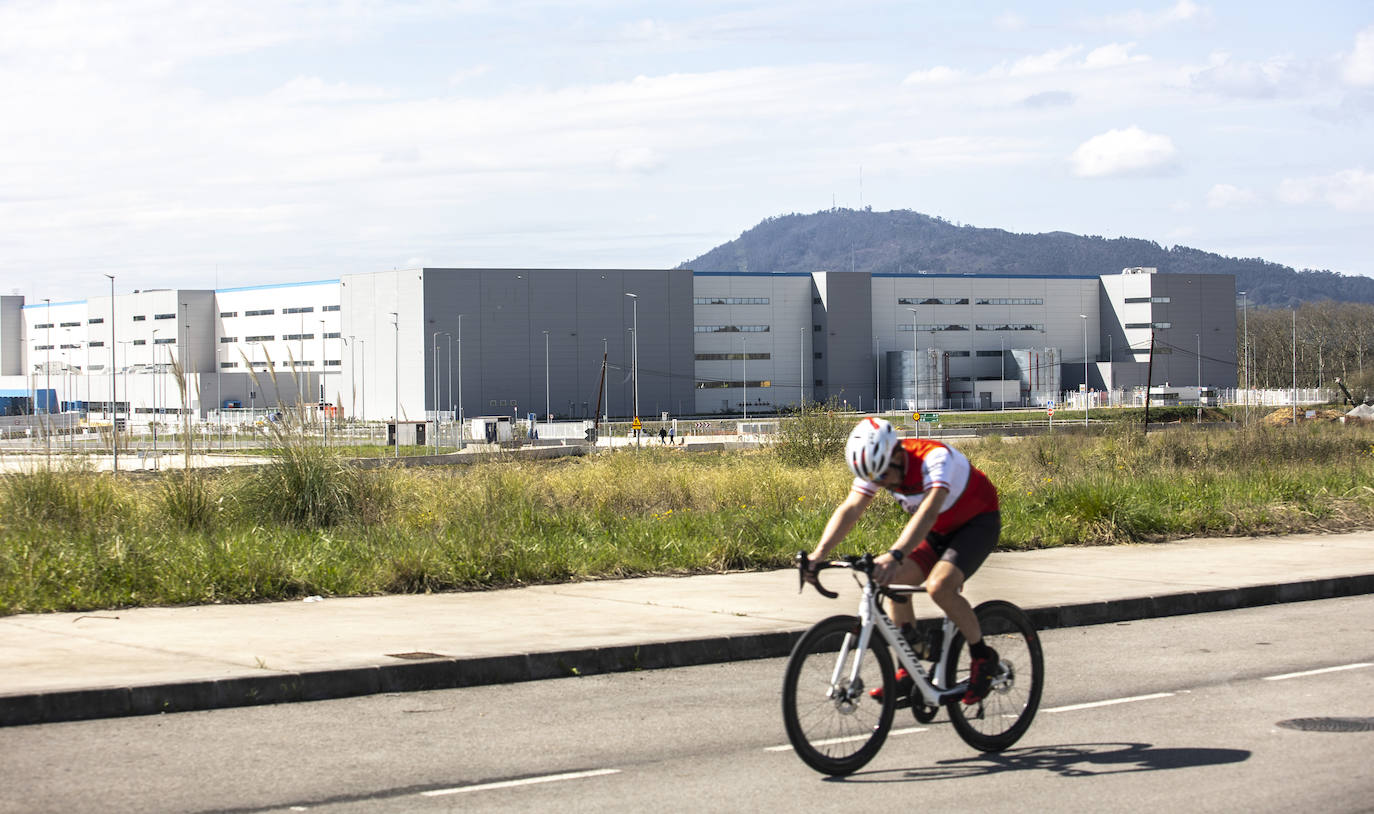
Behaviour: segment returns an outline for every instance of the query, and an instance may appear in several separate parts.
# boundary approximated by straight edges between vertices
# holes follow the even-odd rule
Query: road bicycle
[[[874,561],[871,554],[817,564],[815,588],[828,599],[839,595],[820,586],[820,571],[831,568],[848,568],[863,590],[857,616],[836,615],[816,623],[796,642],[786,666],[782,696],[783,717],[789,739],[797,755],[816,771],[833,776],[849,775],[867,764],[878,752],[890,731],[898,704],[910,704],[918,723],[930,723],[943,705],[948,711],[952,726],[964,741],[981,752],[998,752],[1011,746],[1027,731],[1039,706],[1043,687],[1043,656],[1037,632],[1025,613],[1008,601],[981,602],[975,609],[985,641],[997,651],[999,662],[988,696],[976,704],[964,705],[961,700],[969,684],[963,637],[949,618],[920,632],[914,644],[906,639],[881,606],[884,597],[905,597],[925,591],[922,586],[900,585],[880,586],[873,578]],[[915,683],[909,697],[899,700],[891,649]],[[809,561],[805,552],[798,552],[797,561],[802,590]]]

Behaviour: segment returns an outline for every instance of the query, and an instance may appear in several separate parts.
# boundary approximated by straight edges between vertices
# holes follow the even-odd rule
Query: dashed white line
[[[1138,696],[1119,698],[1043,709],[1042,712],[1049,713],[1065,712],[1142,701],[1175,696],[1172,691]]]
[[[813,741],[812,746],[818,746],[831,745],[840,743],[862,741],[870,738],[871,734],[859,735]],[[910,728],[894,729],[889,732],[889,737],[927,731],[926,727],[908,727]],[[765,747],[764,751],[777,752],[790,751],[794,748],[790,744],[785,745]]]
[[[508,788],[600,776],[620,773],[620,769],[599,769],[495,782],[421,792],[421,796],[433,797],[472,792]]]
[[[1368,663],[1356,663],[1350,664],[1311,670],[1264,677],[1263,680],[1271,681],[1275,681],[1322,674],[1348,670],[1364,668],[1374,666],[1374,664]]]

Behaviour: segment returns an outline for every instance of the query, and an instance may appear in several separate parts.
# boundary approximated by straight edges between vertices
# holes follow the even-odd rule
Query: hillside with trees
[[[875,273],[921,273],[989,275],[1053,275],[1096,276],[1135,266],[1156,267],[1160,273],[1194,274],[1215,273],[1236,275],[1237,291],[1246,291],[1250,305],[1289,308],[1301,303],[1326,301],[1374,303],[1374,279],[1326,271],[1300,270],[1256,258],[1233,258],[1181,246],[1165,247],[1148,240],[1077,235],[1065,232],[1026,234],[962,225],[908,210],[877,212],[869,210],[834,209],[806,215],[792,214],[767,219],[731,241],[679,266],[699,271],[865,271]]]
[[[1374,330],[1374,305],[1326,301],[1300,304],[1296,309],[1278,308],[1261,308],[1238,314],[1237,336],[1239,360],[1247,360],[1255,387],[1283,389],[1292,386],[1295,378],[1298,387],[1336,387],[1335,378],[1341,378],[1357,401],[1374,397]],[[1244,385],[1246,361],[1239,364],[1238,379]],[[1248,338],[1249,352],[1245,347]]]

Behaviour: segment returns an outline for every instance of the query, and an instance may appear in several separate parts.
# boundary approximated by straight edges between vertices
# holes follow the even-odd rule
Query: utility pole
[[[111,417],[113,461],[113,471],[117,477],[119,469],[118,460],[119,439],[118,435],[117,392],[116,387],[117,375],[115,309],[115,275],[105,274],[110,280],[111,291],[110,322],[111,337],[110,346],[111,359],[110,368],[110,405],[108,413]]]

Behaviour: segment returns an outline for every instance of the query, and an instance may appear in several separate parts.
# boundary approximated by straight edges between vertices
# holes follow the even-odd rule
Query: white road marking
[[[1152,694],[1114,699],[1049,708],[1040,711],[1047,713],[1053,713],[1079,710],[1149,700],[1174,696],[1172,691]]]
[[[487,790],[507,788],[615,774],[621,771],[617,769],[599,769],[504,781],[420,792],[421,796],[433,797]]]
[[[871,735],[865,734],[861,735],[827,739],[812,742],[812,746],[819,746],[867,740]],[[926,731],[926,727],[908,727],[910,728],[894,729],[889,732],[889,737]],[[790,744],[784,745],[767,747],[763,750],[773,752],[790,751],[794,748]]]
[[[1262,680],[1275,681],[1328,673],[1362,668],[1374,666],[1374,664],[1368,663],[1357,663],[1345,665],[1278,675],[1266,677]]]

